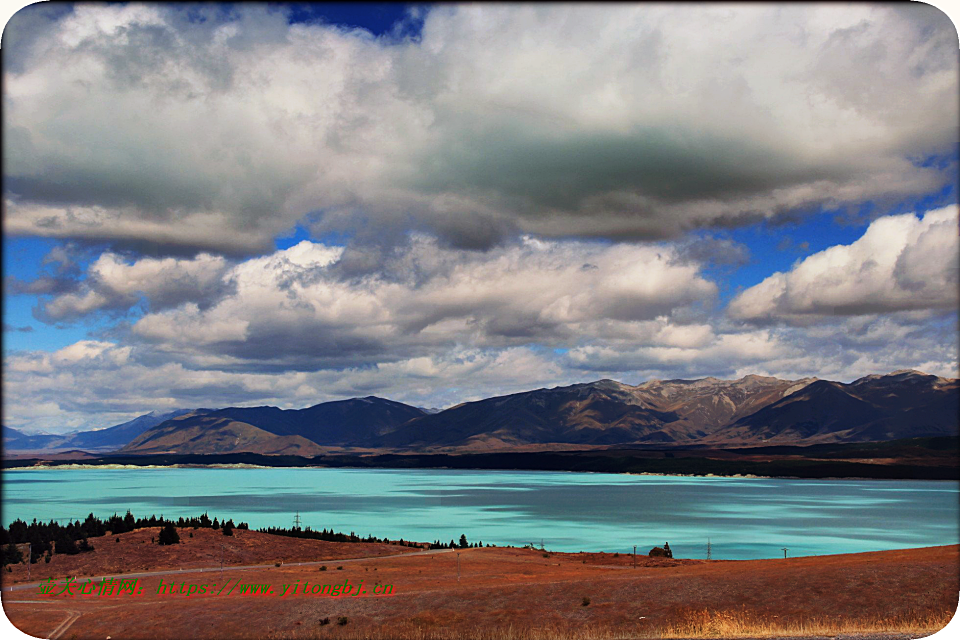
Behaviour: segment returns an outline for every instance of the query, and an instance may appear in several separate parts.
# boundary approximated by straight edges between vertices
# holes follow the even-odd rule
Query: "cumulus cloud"
[[[103,254],[88,267],[85,278],[70,291],[58,294],[40,306],[40,317],[48,321],[70,321],[97,311],[110,310],[127,310],[145,297],[150,309],[157,310],[177,306],[188,301],[206,306],[229,291],[230,282],[224,278],[229,265],[223,257],[201,254],[192,259],[162,258],[141,258],[130,264],[117,254],[108,252]],[[46,279],[42,278],[27,285],[34,293],[48,293],[37,288]]]
[[[806,323],[823,317],[856,315],[915,310],[948,311],[957,307],[960,263],[960,231],[958,227],[958,207],[954,205],[926,213],[921,217],[911,214],[883,217],[873,222],[861,238],[849,245],[837,245],[799,261],[788,273],[778,272],[739,294],[730,304],[728,309],[731,317],[753,321],[783,320],[787,322]]]
[[[43,29],[29,7],[12,20],[7,31],[22,29],[5,58],[5,231],[12,233],[106,241],[157,252],[205,250],[238,254],[268,251],[274,236],[306,218],[322,230],[430,230],[458,248],[485,248],[523,232],[549,236],[661,239],[694,227],[737,224],[816,204],[833,205],[921,193],[942,186],[953,175],[921,160],[950,152],[957,135],[956,33],[943,13],[916,2],[910,5],[684,6],[439,6],[427,11],[419,38],[374,38],[367,32],[320,24],[288,24],[284,13],[262,7],[180,9],[164,5],[77,5],[69,13],[44,14]]]
[[[704,327],[689,328],[686,317],[711,305],[718,287],[700,275],[698,264],[678,260],[675,247],[664,245],[641,246],[541,240],[528,237],[482,254],[443,246],[429,236],[415,235],[387,255],[382,270],[358,276],[340,270],[343,248],[305,241],[289,249],[239,263],[224,276],[235,289],[204,310],[193,303],[146,315],[133,325],[133,335],[171,350],[189,350],[203,344],[216,354],[273,366],[314,367],[320,363],[345,365],[431,355],[453,347],[500,348],[534,343],[570,347],[584,336],[640,339],[669,334],[665,339],[682,343],[698,340]]]

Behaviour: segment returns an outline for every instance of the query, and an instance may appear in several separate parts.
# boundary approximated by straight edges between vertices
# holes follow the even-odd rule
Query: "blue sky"
[[[607,377],[633,384],[652,378],[764,375],[844,380],[906,367],[957,375],[957,34],[943,14],[923,5],[804,5],[753,7],[407,5],[375,4],[190,6],[115,4],[24,8],[4,33],[5,93],[4,350],[6,425],[53,431],[109,425],[154,409],[255,404],[304,406],[329,399],[374,394],[426,406],[444,406],[477,397]]]

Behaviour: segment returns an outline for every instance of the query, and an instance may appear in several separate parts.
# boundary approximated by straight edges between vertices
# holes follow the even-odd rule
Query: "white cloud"
[[[189,301],[204,301],[221,296],[230,284],[223,278],[229,265],[222,257],[201,254],[192,259],[156,258],[141,258],[129,264],[117,254],[108,252],[103,254],[88,267],[85,278],[76,291],[58,295],[41,305],[42,315],[47,319],[55,321],[72,320],[99,310],[128,309],[145,296],[152,309],[163,309]]]
[[[952,176],[915,160],[952,152],[957,135],[957,33],[942,13],[918,3],[907,5],[690,6],[525,6],[443,5],[428,11],[420,40],[395,41],[325,25],[288,25],[284,14],[253,6],[205,10],[207,21],[189,20],[182,10],[164,5],[80,5],[42,29],[32,28],[5,57],[6,232],[109,241],[160,252],[186,248],[231,253],[266,252],[275,235],[312,213],[320,229],[343,228],[380,236],[389,230],[430,229],[461,247],[486,247],[519,230],[548,236],[667,237],[696,226],[734,224],[817,203],[838,204],[911,195],[940,187]]]
[[[497,348],[535,343],[570,346],[585,336],[659,339],[671,344],[694,344],[707,338],[710,328],[669,321],[671,314],[709,308],[718,288],[699,274],[699,265],[677,259],[676,247],[540,241],[529,239],[483,253],[446,248],[427,236],[414,236],[387,254],[382,270],[356,277],[342,272],[343,249],[305,241],[292,248],[237,264],[224,275],[234,288],[206,309],[190,304],[146,315],[133,326],[134,334],[169,350],[189,350],[204,344],[217,353],[250,361],[252,366],[285,364],[301,368],[336,362],[345,365],[431,355],[460,345],[471,348]]]
[[[803,259],[787,273],[778,272],[739,294],[729,305],[729,313],[734,318],[757,321],[779,319],[791,322],[806,322],[820,317],[855,315],[912,310],[948,311],[957,307],[960,260],[960,231],[957,205],[925,213],[922,218],[909,214],[884,217],[873,222],[861,238],[849,245],[837,245]]]

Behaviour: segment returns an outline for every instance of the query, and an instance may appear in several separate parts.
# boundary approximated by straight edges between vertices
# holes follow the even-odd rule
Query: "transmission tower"
[[[301,519],[299,515],[299,511],[297,511],[294,520],[294,528],[296,529],[300,529]]]
[[[708,537],[707,547],[706,552],[706,557],[707,561],[712,559],[710,538]]]

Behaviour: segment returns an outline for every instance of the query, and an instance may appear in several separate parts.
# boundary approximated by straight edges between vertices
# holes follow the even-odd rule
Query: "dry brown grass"
[[[813,616],[794,619],[782,619],[759,616],[745,609],[728,611],[702,610],[689,612],[677,622],[659,630],[657,638],[723,638],[805,636],[829,636],[841,633],[932,633],[945,627],[955,613],[951,611],[910,613],[891,617],[855,618],[828,618]]]
[[[488,626],[469,629],[429,628],[401,625],[392,625],[370,629],[349,631],[345,629],[335,629],[305,632],[298,634],[279,634],[267,636],[272,640],[299,638],[308,639],[366,640],[559,640],[625,640],[651,636],[648,632],[616,630],[603,628],[592,628],[564,629],[551,627],[539,628],[528,628],[519,626],[493,627]]]

